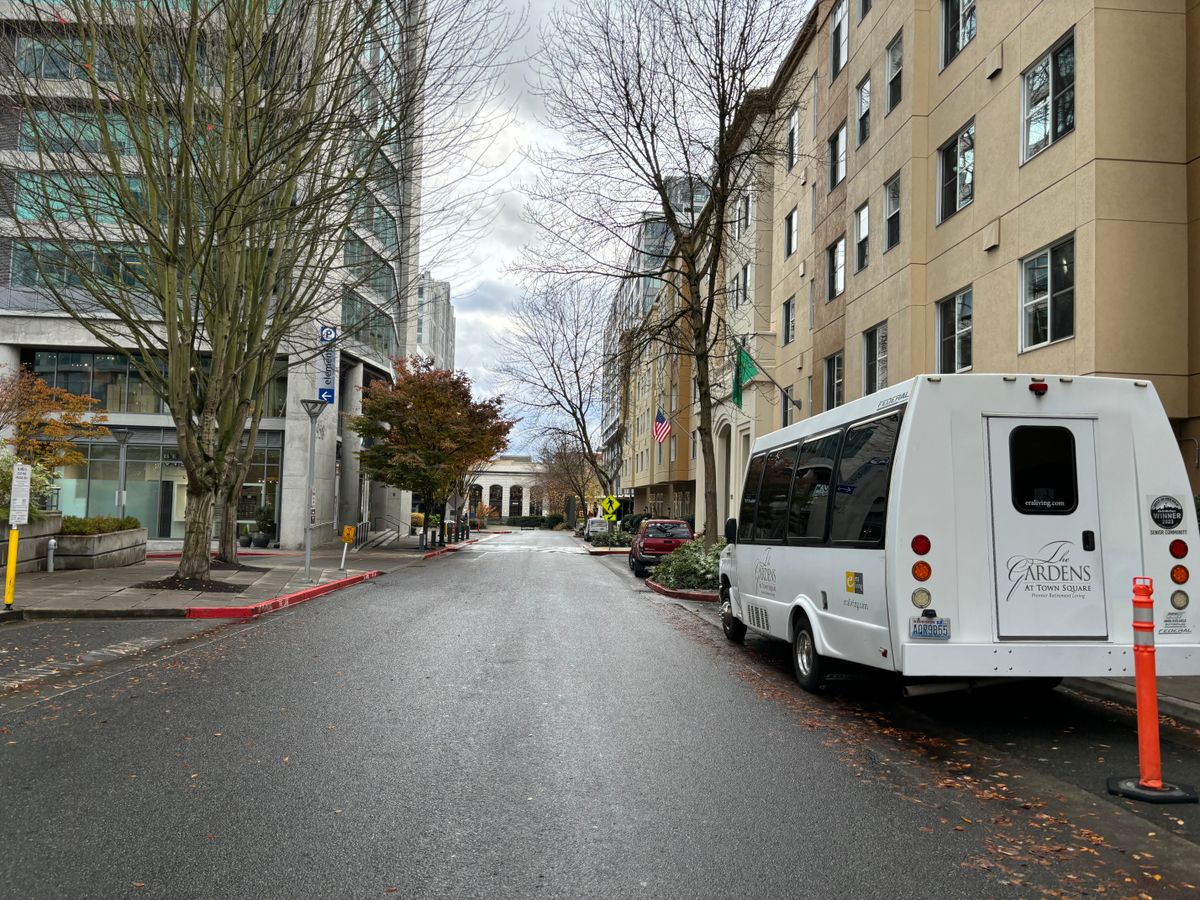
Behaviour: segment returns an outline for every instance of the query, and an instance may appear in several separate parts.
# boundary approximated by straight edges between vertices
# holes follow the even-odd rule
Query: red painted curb
[[[645,584],[657,593],[673,598],[703,602],[719,602],[719,591],[683,590],[669,589],[656,582],[651,578],[645,578]]]
[[[603,548],[595,549],[590,547],[587,551],[589,555],[597,556],[618,555],[628,555],[631,549],[626,547],[624,548]]]
[[[477,543],[479,539],[469,539],[456,544],[450,544],[436,550],[427,552],[423,555],[423,559],[430,559],[448,553],[457,551],[470,544]]]
[[[229,607],[187,607],[186,618],[202,619],[217,618],[252,618],[312,599],[342,588],[351,586],[384,574],[377,570],[368,572],[329,582],[270,599],[243,606]]]

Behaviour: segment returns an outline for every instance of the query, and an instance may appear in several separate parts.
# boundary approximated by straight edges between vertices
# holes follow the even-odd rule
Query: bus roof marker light
[[[1043,381],[1035,381],[1029,385],[1029,390],[1037,396],[1041,397],[1048,392],[1048,385]]]
[[[1062,383],[1073,383],[1073,376],[1060,376],[1058,380]]]
[[[1017,381],[1017,377],[1012,375],[1006,375],[1002,377],[1003,381],[1008,383],[1012,383]]]

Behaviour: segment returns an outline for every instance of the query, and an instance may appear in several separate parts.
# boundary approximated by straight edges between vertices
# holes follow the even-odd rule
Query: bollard
[[[1153,599],[1153,583],[1151,578],[1142,577],[1133,579],[1133,628],[1139,760],[1139,776],[1108,778],[1107,788],[1110,794],[1156,803],[1194,803],[1198,801],[1197,793],[1192,786],[1166,784],[1162,779],[1154,638]]]
[[[47,549],[47,573],[54,573],[54,558],[57,547],[57,540],[52,537],[48,540]]]

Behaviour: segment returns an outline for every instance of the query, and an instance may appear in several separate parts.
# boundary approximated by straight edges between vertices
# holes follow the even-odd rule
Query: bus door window
[[[755,541],[759,543],[783,543],[787,530],[789,505],[789,494],[797,457],[798,445],[793,445],[771,452],[767,458],[758,495]]]
[[[831,532],[831,541],[883,545],[891,463],[899,430],[899,415],[893,415],[848,429],[839,464],[837,483],[834,493]]]
[[[824,541],[832,471],[841,435],[836,433],[806,442],[802,445],[791,495],[788,529],[788,538],[792,540],[813,541],[819,542]]]
[[[755,532],[759,487],[765,463],[766,455],[760,454],[752,458],[749,464],[744,488],[742,493],[741,504],[738,520],[738,542],[753,542]]]

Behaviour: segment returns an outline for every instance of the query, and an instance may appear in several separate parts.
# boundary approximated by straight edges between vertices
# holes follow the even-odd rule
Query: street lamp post
[[[119,428],[109,431],[118,444],[119,449],[118,472],[118,485],[116,495],[116,502],[118,518],[124,518],[126,507],[126,479],[127,445],[132,435],[132,430]]]
[[[317,420],[328,404],[324,400],[312,399],[304,399],[300,401],[310,420],[307,479],[308,519],[305,528],[305,550],[304,579],[305,583],[312,583],[311,572],[312,531],[315,524],[316,510],[314,492],[315,472],[316,426]]]

